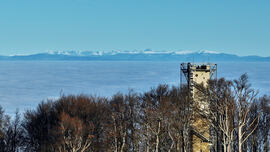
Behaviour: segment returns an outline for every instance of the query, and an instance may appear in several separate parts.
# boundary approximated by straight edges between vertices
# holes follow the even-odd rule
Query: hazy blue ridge
[[[214,62],[212,61],[225,62],[231,62],[235,61],[240,62],[270,62],[270,57],[252,56],[239,56],[231,54],[219,53],[198,52],[188,53],[181,53],[177,54],[177,52],[169,52],[165,53],[159,52],[106,52],[93,52],[95,53],[87,52],[79,52],[77,53],[73,51],[69,51],[65,52],[41,53],[40,54],[24,55],[2,56],[0,56],[0,60],[16,60],[14,61],[21,60],[32,60],[36,61],[39,60],[66,61],[186,61],[205,62],[209,61]]]

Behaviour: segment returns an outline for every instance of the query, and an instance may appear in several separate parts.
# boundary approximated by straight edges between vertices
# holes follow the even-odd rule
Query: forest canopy
[[[52,100],[42,101],[35,109],[24,112],[22,116],[17,111],[14,119],[4,113],[4,109],[0,107],[0,152],[15,152],[19,151],[48,152],[102,152],[106,151],[111,152],[144,151],[148,152],[152,151],[159,152],[165,151],[176,152],[190,152],[192,149],[190,141],[190,134],[192,131],[192,124],[195,120],[194,111],[199,115],[208,119],[211,125],[211,151],[217,152],[226,151],[250,151],[254,152],[259,151],[269,152],[270,108],[270,96],[266,95],[258,96],[257,91],[253,89],[248,81],[248,76],[245,74],[238,79],[232,81],[221,78],[217,80],[210,80],[206,89],[203,85],[197,84],[196,86],[199,91],[199,96],[210,104],[209,108],[206,113],[194,103],[187,86],[184,85],[180,87],[166,85],[160,85],[143,93],[138,93],[131,91],[125,94],[121,93],[117,93],[110,98],[82,95],[62,95],[58,100]]]

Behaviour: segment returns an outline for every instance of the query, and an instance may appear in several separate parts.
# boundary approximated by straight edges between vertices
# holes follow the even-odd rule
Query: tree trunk
[[[123,152],[124,150],[124,149],[126,142],[126,132],[125,130],[122,138],[122,143],[120,152]]]
[[[223,146],[224,150],[222,151],[227,152],[226,141],[225,137],[226,139],[225,134],[223,134]]]
[[[161,123],[162,122],[158,121],[158,130],[156,134],[156,141],[155,152],[158,152],[159,150],[159,135],[160,131]]]
[[[114,152],[117,152],[118,150],[118,140],[116,135],[117,131],[117,128],[116,123],[114,118],[113,116],[114,126],[114,135],[115,133],[114,138]]]
[[[234,147],[235,149],[234,145],[234,141],[232,139],[231,148],[232,152],[234,152]]]
[[[168,152],[172,152],[171,151],[173,148],[175,143],[174,139],[171,134],[170,131],[170,125],[168,128],[168,134],[172,142],[170,147],[168,151]]]
[[[179,152],[180,152],[180,142],[179,139],[176,145],[176,151]]]
[[[184,138],[183,144],[183,148],[184,152],[190,152],[190,133],[188,132],[190,132],[188,127],[185,123],[183,131],[183,140]]]
[[[242,126],[240,125],[238,129],[238,152],[242,152]]]
[[[145,140],[147,140],[146,147],[146,152],[150,152],[150,150],[149,145],[150,147],[149,138],[149,126],[147,124],[146,129],[147,127],[146,132],[147,139]]]

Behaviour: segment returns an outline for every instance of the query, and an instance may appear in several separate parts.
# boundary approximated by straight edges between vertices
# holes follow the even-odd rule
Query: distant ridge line
[[[144,51],[111,51],[107,52],[99,51],[94,52],[88,51],[83,52],[77,51],[64,51],[52,52],[42,53],[27,55],[18,55],[4,56],[0,56],[0,60],[39,60],[72,61],[182,61],[188,61],[192,62],[193,57],[198,62],[254,62],[270,62],[270,57],[252,56],[239,56],[232,54],[220,53],[212,51],[202,51],[196,52],[180,51],[172,52],[174,51],[161,52],[157,52],[150,50],[146,50]]]

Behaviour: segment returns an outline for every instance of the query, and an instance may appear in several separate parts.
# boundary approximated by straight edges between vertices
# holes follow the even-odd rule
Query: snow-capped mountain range
[[[239,56],[231,54],[221,53],[214,51],[209,51],[207,50],[194,52],[192,51],[164,51],[160,52],[158,51],[154,51],[150,49],[148,49],[141,51],[136,50],[134,51],[120,51],[116,50],[110,51],[49,51],[45,53],[41,53],[28,55],[20,55],[0,56],[0,60],[72,60],[95,61],[174,61],[189,62],[187,61],[194,62],[226,62],[226,61],[230,62],[234,61],[253,62],[270,62],[270,57],[252,56]]]
[[[187,50],[183,51],[154,51],[150,49],[145,49],[147,50],[140,51],[136,50],[132,51],[121,51],[117,50],[107,51],[49,51],[46,53],[53,55],[60,55],[77,56],[96,56],[109,55],[126,54],[173,54],[177,55],[192,54],[196,53],[203,54],[221,54],[215,51],[210,51],[206,50],[200,51],[194,52],[196,51],[191,51]]]

